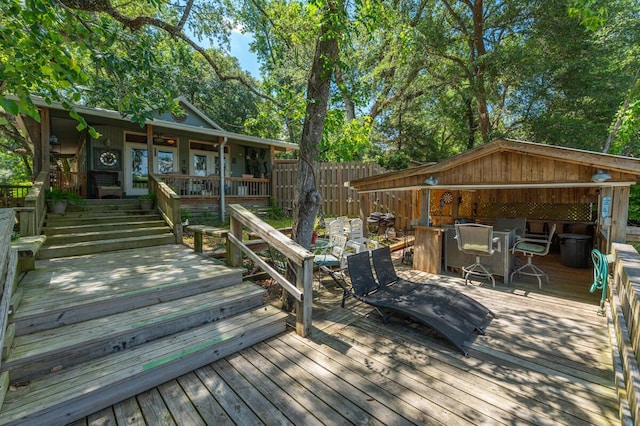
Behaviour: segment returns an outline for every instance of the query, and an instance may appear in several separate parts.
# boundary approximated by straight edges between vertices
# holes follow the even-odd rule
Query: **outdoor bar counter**
[[[474,263],[475,259],[473,255],[466,254],[458,250],[458,246],[455,237],[455,229],[453,225],[444,225],[436,227],[415,226],[415,234],[413,268],[429,273],[438,274],[442,272],[442,263],[444,259],[444,269],[454,268],[459,269]],[[494,275],[502,276],[504,283],[510,283],[510,275],[514,262],[514,256],[510,250],[515,240],[516,229],[500,231],[494,230],[494,237],[500,238],[500,251],[496,251],[491,257],[481,257],[481,262],[493,271]]]
[[[415,234],[413,264],[414,269],[434,274],[439,274],[442,270],[442,260],[443,234],[446,230],[441,227],[415,226]]]

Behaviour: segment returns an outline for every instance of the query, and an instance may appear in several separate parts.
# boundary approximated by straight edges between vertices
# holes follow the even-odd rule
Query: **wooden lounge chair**
[[[349,294],[358,300],[374,307],[381,315],[385,324],[388,320],[387,312],[403,314],[426,325],[439,333],[457,347],[463,354],[468,355],[463,344],[474,332],[484,333],[484,327],[490,320],[489,316],[494,317],[491,311],[477,302],[473,303],[466,303],[467,296],[440,286],[402,281],[395,282],[388,285],[381,285],[374,279],[369,252],[364,251],[347,258],[348,267],[351,285],[330,270],[326,270],[343,289],[342,307]],[[470,309],[474,312],[465,312]]]

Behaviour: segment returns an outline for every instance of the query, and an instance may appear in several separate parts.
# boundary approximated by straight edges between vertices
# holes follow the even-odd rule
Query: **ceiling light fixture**
[[[432,186],[436,185],[438,184],[438,180],[436,177],[430,176],[429,178],[425,179],[424,183],[427,185]]]
[[[599,168],[597,172],[596,173],[592,175],[591,180],[594,182],[604,182],[611,179],[612,177],[611,175],[607,173],[600,169]]]

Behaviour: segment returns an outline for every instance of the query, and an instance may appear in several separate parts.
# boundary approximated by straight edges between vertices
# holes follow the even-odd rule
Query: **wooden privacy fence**
[[[412,191],[385,191],[363,194],[362,199],[358,192],[350,188],[344,186],[344,183],[353,180],[378,175],[388,171],[375,163],[368,162],[324,163],[318,163],[315,169],[317,190],[322,194],[323,200],[322,208],[326,216],[333,217],[341,216],[356,217],[367,216],[372,212],[376,211],[385,213],[390,212],[396,216],[396,228],[400,230],[410,226],[412,215]],[[279,206],[288,211],[292,211],[295,194],[298,169],[298,160],[276,160],[272,168],[273,178],[273,194]]]

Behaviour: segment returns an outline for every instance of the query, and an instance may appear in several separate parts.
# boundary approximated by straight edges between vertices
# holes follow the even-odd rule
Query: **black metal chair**
[[[472,308],[475,312],[464,312],[463,299],[467,297],[458,292],[437,285],[406,282],[402,285],[380,285],[374,278],[369,251],[363,251],[347,257],[348,268],[351,286],[349,286],[344,278],[327,268],[321,267],[344,289],[342,307],[349,294],[358,300],[375,308],[381,315],[384,323],[388,322],[387,312],[398,313],[409,317],[433,329],[443,336],[453,344],[463,353],[467,354],[464,343],[476,332],[484,335],[484,327],[495,315],[488,309],[477,302]]]
[[[475,255],[475,262],[468,266],[462,268],[466,285],[470,276],[484,277],[490,279],[494,288],[495,286],[495,280],[491,271],[481,264],[481,257],[492,256],[496,250],[496,244],[500,250],[499,242],[499,238],[493,238],[493,227],[485,225],[475,224],[456,224],[455,226],[458,249],[467,254]]]
[[[528,238],[524,238],[517,241],[512,248],[512,253],[516,254],[518,252],[524,255],[527,259],[527,263],[516,269],[511,274],[510,279],[513,280],[513,274],[533,276],[537,278],[539,285],[539,289],[541,289],[542,283],[541,277],[545,277],[548,285],[549,283],[549,279],[547,273],[532,263],[533,256],[544,256],[548,254],[556,228],[556,224],[553,224],[551,229],[546,239]]]

